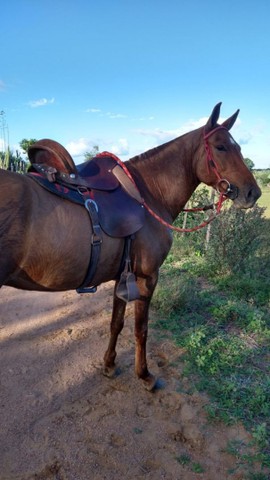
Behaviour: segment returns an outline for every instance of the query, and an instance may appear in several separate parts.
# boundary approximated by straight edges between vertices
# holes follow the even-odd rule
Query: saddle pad
[[[134,199],[119,185],[115,190],[111,191],[91,190],[87,192],[80,193],[78,189],[69,188],[67,185],[63,185],[51,182],[39,174],[34,173],[25,174],[35,181],[41,186],[53,194],[65,199],[83,206],[86,199],[90,197],[96,202],[98,209],[98,215],[101,227],[106,234],[113,237],[122,238],[131,235],[139,230],[143,226],[145,219],[145,210],[143,206]]]

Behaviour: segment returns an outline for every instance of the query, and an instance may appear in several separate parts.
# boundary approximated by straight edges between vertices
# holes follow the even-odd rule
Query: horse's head
[[[229,132],[236,120],[239,112],[239,109],[229,118],[220,125],[217,123],[220,111],[221,103],[215,106],[211,115],[202,131],[201,143],[198,152],[196,172],[199,180],[208,185],[213,186],[216,190],[232,200],[237,208],[248,208],[252,207],[260,196],[261,192],[252,174],[244,162],[240,147],[233,138]]]

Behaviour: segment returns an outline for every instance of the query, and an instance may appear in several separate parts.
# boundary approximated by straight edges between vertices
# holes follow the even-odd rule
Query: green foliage
[[[162,272],[160,276],[160,280],[156,289],[155,298],[154,300],[156,309],[159,309],[167,315],[180,311],[185,308],[193,294],[193,284],[192,279],[178,275],[175,271],[167,272],[165,273]],[[170,300],[168,303],[168,297]]]
[[[270,217],[270,188],[269,186],[267,187],[262,188],[262,195],[259,199],[258,201],[258,205],[263,207],[264,209],[265,207],[265,214],[264,212],[265,217],[269,219]],[[269,181],[270,183],[270,180]]]
[[[248,158],[244,158],[244,161],[246,165],[249,169],[251,171],[252,171],[255,165],[253,161],[252,160]]]
[[[99,153],[99,147],[98,145],[94,145],[91,151],[87,151],[84,155],[85,160],[84,160],[85,162],[92,159],[93,158]]]
[[[28,154],[28,150],[30,146],[37,142],[37,140],[32,138],[33,139],[29,139],[23,138],[19,143],[19,144],[21,148],[25,154]]]
[[[193,463],[192,467],[192,471],[195,473],[203,473],[205,470],[201,464],[197,462],[196,462],[194,463]]]
[[[235,467],[227,473],[231,474],[229,475],[237,474],[237,478],[241,478],[249,480],[268,480],[269,476],[261,471],[258,471],[258,466],[255,472],[252,466],[261,463],[263,469],[268,466],[264,455],[256,454],[253,449],[252,443],[248,444],[241,440],[233,440],[228,443],[226,450],[229,454],[235,457]]]
[[[269,350],[270,342],[270,258],[269,237],[270,221],[264,217],[262,208],[256,207],[248,211],[240,211],[230,208],[220,215],[211,225],[210,242],[205,250],[205,233],[177,234],[171,251],[161,270],[160,282],[154,296],[152,306],[159,313],[155,326],[164,335],[167,330],[184,352],[185,372],[198,389],[206,391],[213,401],[207,408],[209,417],[215,420],[220,419],[228,423],[242,421],[252,434],[256,453],[241,454],[241,465],[259,462],[261,469],[259,473],[249,468],[245,478],[262,479],[267,478],[264,470],[270,467],[270,382],[269,378],[270,364]],[[192,218],[189,225],[196,221]]]
[[[1,168],[19,173],[25,173],[27,169],[27,162],[23,159],[18,151],[15,152],[15,153],[10,150],[5,151],[7,152],[0,152],[0,168]]]
[[[205,470],[203,466],[200,463],[196,462],[193,463],[190,455],[185,453],[175,458],[183,467],[188,467],[192,472],[197,473],[199,474],[204,472]]]
[[[269,185],[270,183],[270,170],[265,170],[261,171],[257,171],[256,173],[256,177],[257,181],[261,187],[265,187]]]
[[[198,256],[202,255],[205,249],[205,228],[194,232],[175,234],[175,242],[181,245],[181,251],[186,255],[191,249]],[[209,217],[209,211],[205,212],[192,212],[186,213],[182,211],[174,223],[176,227],[191,229],[200,224]],[[195,191],[188,203],[187,208],[191,209],[204,207],[213,203],[210,198],[209,189],[206,187],[201,187]]]
[[[180,455],[180,456],[176,458],[179,463],[183,466],[189,465],[191,461],[191,458],[189,454],[184,454]]]
[[[257,206],[252,209],[247,211],[237,210],[232,207],[219,215],[211,225],[211,235],[209,244],[206,253],[206,260],[209,270],[214,274],[234,273],[240,270],[244,273],[250,270],[250,262],[255,263],[260,257],[257,256],[258,250],[263,254],[268,248],[268,241],[270,230],[270,223],[263,217],[264,209]]]

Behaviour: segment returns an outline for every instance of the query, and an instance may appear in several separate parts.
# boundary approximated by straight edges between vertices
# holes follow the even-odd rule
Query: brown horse
[[[28,176],[0,170],[0,286],[5,285],[28,290],[51,291],[62,291],[76,288],[83,283],[86,274],[90,256],[89,239],[92,233],[88,214],[85,208],[53,195],[42,188]],[[239,110],[219,126],[218,122],[221,104],[217,104],[204,128],[199,128],[178,138],[131,159],[125,164],[146,204],[165,221],[170,223],[174,221],[200,182],[215,188],[232,200],[237,208],[251,208],[261,193],[252,174],[245,165],[239,146],[233,139],[229,132],[237,117]],[[155,378],[147,371],[146,348],[149,305],[158,280],[159,269],[169,252],[172,242],[172,235],[170,229],[162,224],[147,210],[144,224],[135,235],[131,249],[131,262],[140,296],[135,302],[135,335],[136,341],[135,372],[149,390],[155,386]],[[117,287],[119,269],[123,252],[124,239],[112,237],[102,232],[102,245],[99,263],[91,285],[97,285],[115,279]],[[110,376],[114,375],[117,338],[123,327],[126,303],[114,293],[114,298],[109,345],[104,357],[104,373]]]

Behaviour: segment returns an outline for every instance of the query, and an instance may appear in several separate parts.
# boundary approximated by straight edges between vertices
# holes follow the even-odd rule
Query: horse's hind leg
[[[116,352],[116,347],[118,336],[122,330],[124,325],[124,318],[126,307],[126,302],[118,298],[115,293],[117,286],[116,282],[114,292],[113,309],[111,323],[111,331],[109,343],[107,350],[104,356],[104,375],[111,377],[115,376],[116,368],[115,364]]]

